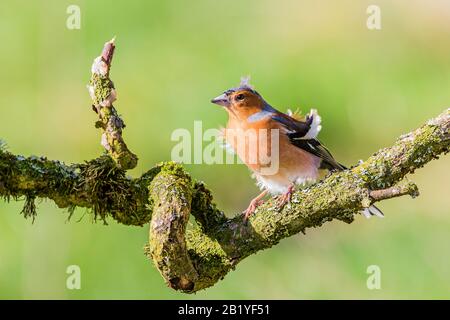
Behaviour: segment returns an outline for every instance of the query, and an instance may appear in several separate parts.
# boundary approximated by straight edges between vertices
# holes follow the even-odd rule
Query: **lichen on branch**
[[[145,251],[169,286],[189,294],[211,286],[221,279],[241,261],[256,252],[276,245],[280,240],[335,219],[350,223],[360,211],[376,202],[404,195],[418,196],[418,186],[404,178],[430,161],[448,152],[450,145],[449,129],[450,123],[450,108],[417,129],[399,138],[392,146],[379,150],[366,160],[345,171],[332,173],[323,180],[305,189],[299,190],[293,194],[291,203],[279,211],[273,203],[269,202],[259,207],[247,222],[241,213],[229,219],[214,204],[212,195],[203,182],[195,181],[180,165],[171,162],[158,164],[138,178],[128,178],[125,170],[133,168],[137,162],[137,157],[129,151],[122,137],[123,122],[112,105],[115,98],[115,89],[109,77],[112,58],[115,47],[114,40],[106,43],[101,55],[94,61],[89,89],[99,120],[96,125],[103,129],[102,144],[108,153],[81,164],[68,165],[58,161],[33,156],[25,157],[8,152],[4,144],[0,142],[0,196],[7,200],[26,197],[23,213],[25,217],[36,217],[35,198],[45,198],[53,200],[59,207],[68,209],[70,215],[77,206],[87,208],[92,212],[94,220],[100,219],[105,222],[110,217],[125,225],[141,226],[150,222],[149,243],[145,247]],[[188,225],[191,213],[196,222]]]
[[[122,135],[122,129],[125,128],[125,124],[112,104],[116,99],[117,95],[112,81],[109,76],[112,61],[115,48],[114,38],[110,41],[106,42],[101,55],[95,59],[91,68],[92,74],[88,89],[93,102],[92,108],[98,114],[99,119],[96,123],[96,127],[103,129],[101,140],[101,144],[106,150],[117,164],[119,168],[126,170],[136,167],[138,159],[136,155],[131,152],[124,141]]]

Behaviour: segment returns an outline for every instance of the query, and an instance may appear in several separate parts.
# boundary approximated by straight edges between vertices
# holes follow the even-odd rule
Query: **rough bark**
[[[290,204],[279,211],[274,203],[269,202],[259,207],[256,213],[246,222],[241,213],[229,219],[214,205],[211,193],[202,182],[193,180],[183,169],[181,165],[169,162],[159,164],[138,178],[127,177],[126,170],[136,166],[137,158],[127,147],[122,137],[123,122],[112,105],[115,98],[115,90],[109,75],[114,48],[114,41],[106,42],[102,55],[94,61],[89,91],[93,100],[93,108],[100,118],[95,125],[103,130],[102,143],[107,153],[96,159],[80,164],[69,165],[42,157],[13,155],[0,143],[0,195],[7,200],[25,197],[24,216],[36,218],[35,198],[47,198],[52,200],[61,208],[67,208],[70,216],[76,206],[89,208],[96,219],[100,217],[105,223],[108,216],[123,224],[141,226],[150,222],[149,244],[145,246],[145,251],[170,287],[189,293],[212,286],[221,279],[243,259],[256,252],[273,246],[282,239],[335,219],[350,223],[361,210],[378,201],[405,195],[418,196],[418,189],[414,183],[403,181],[404,177],[449,150],[450,141],[449,136],[450,108],[417,129],[400,137],[392,146],[380,150],[365,161],[345,171],[331,174],[323,180],[305,189],[296,191]],[[195,224],[188,227],[190,213],[195,219]]]

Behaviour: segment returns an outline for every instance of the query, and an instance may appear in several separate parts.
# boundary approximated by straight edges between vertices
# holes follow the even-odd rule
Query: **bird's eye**
[[[244,94],[239,94],[236,96],[236,100],[238,101],[242,101],[245,97]]]

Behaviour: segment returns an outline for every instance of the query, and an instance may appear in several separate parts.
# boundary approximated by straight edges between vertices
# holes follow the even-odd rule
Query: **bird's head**
[[[241,86],[227,90],[219,96],[211,100],[212,103],[222,106],[231,114],[229,115],[240,116],[238,115],[247,116],[253,114],[253,113],[261,111],[267,104],[259,93],[255,91],[249,83],[249,78],[242,78],[240,85]]]

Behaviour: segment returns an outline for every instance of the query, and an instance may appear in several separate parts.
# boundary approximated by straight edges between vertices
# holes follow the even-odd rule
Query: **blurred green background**
[[[320,137],[342,163],[354,164],[444,110],[450,102],[450,1],[375,1],[381,8],[382,30],[368,30],[366,8],[374,1],[164,1],[21,1],[1,0],[0,5],[0,138],[6,139],[10,152],[27,155],[42,155],[72,163],[92,159],[101,153],[100,132],[93,127],[95,119],[86,87],[93,58],[99,54],[105,41],[117,35],[117,50],[111,74],[119,94],[116,106],[127,124],[124,136],[130,148],[140,156],[139,166],[129,173],[136,177],[157,162],[170,159],[172,131],[177,128],[193,129],[193,120],[203,120],[203,128],[216,128],[225,124],[226,112],[208,102],[211,98],[239,82],[240,76],[250,74],[257,89],[273,105],[283,110],[317,108],[324,119]],[[109,226],[94,224],[84,209],[78,209],[71,221],[67,223],[67,213],[48,201],[40,201],[37,220],[33,225],[19,214],[23,202],[0,203],[0,298],[154,299],[203,298],[269,299],[362,298],[450,298],[450,235],[449,156],[429,164],[411,177],[419,186],[422,195],[416,199],[402,198],[383,202],[380,206],[386,214],[385,219],[365,219],[359,216],[351,226],[338,221],[283,241],[278,246],[248,258],[216,286],[195,295],[184,295],[167,288],[153,265],[144,257],[142,248],[147,238],[147,228],[129,227],[110,222]],[[187,165],[194,178],[204,180],[213,191],[217,202],[229,215],[244,209],[257,189],[244,165]],[[73,264],[81,266],[82,290],[66,290],[66,267]],[[71,3],[81,7],[81,30],[66,29],[67,8]],[[366,268],[374,264],[381,267],[381,290],[368,290]]]

